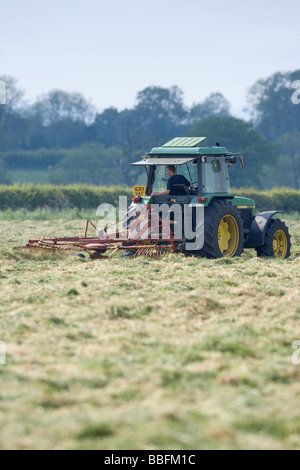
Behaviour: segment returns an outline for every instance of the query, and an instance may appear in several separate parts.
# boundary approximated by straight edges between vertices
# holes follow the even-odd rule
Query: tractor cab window
[[[195,160],[194,162],[190,162],[186,164],[178,166],[177,168],[177,172],[175,173],[183,175],[191,184],[193,184],[195,190],[197,190],[198,184],[197,162],[196,160]]]
[[[175,165],[176,169],[176,175],[183,175],[189,182],[193,184],[196,190],[198,185],[197,166],[197,162],[188,162],[190,163],[179,165]],[[167,176],[166,169],[167,167],[164,165],[157,165],[155,172],[155,178],[154,183],[152,187],[152,192],[164,192],[167,188],[167,184],[169,177]],[[172,164],[172,162],[169,163]]]
[[[162,192],[166,190],[167,189],[167,185],[168,177],[166,173],[166,166],[158,165],[155,168],[154,177],[155,179],[152,188],[152,192]]]
[[[224,157],[205,156],[204,158],[203,171],[203,193],[228,193],[230,189],[229,184],[228,170]]]

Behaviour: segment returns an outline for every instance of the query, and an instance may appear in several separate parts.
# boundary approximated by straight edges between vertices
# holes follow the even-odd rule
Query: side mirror
[[[240,154],[239,161],[241,169],[244,169],[245,167],[245,154],[242,154],[241,156]]]
[[[230,156],[230,157],[225,159],[225,161],[228,167],[232,166],[231,165],[236,163],[236,156]]]

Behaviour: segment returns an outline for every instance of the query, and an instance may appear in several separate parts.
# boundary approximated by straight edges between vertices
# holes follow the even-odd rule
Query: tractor
[[[239,161],[241,169],[245,169],[245,154],[232,153],[225,147],[219,145],[208,147],[200,145],[206,137],[179,137],[173,139],[162,146],[154,148],[138,162],[132,163],[133,166],[145,166],[147,174],[147,186],[135,186],[133,200],[129,213],[137,212],[142,205],[161,204],[167,204],[171,208],[173,204],[188,205],[192,208],[202,207],[204,211],[204,243],[200,249],[188,254],[210,258],[232,257],[240,256],[245,248],[255,248],[258,256],[264,256],[286,258],[290,257],[291,238],[287,227],[283,221],[272,217],[281,211],[264,211],[255,216],[255,202],[251,199],[235,195],[230,191],[229,176],[228,168]],[[173,166],[177,169],[176,174],[181,175],[193,185],[189,188],[186,184],[174,184],[171,188],[169,194],[165,194],[167,187],[166,167]]]
[[[180,252],[188,256],[192,255],[210,258],[239,257],[245,248],[255,248],[258,256],[276,257],[284,259],[290,256],[291,238],[287,227],[283,221],[273,216],[281,211],[265,211],[255,215],[255,203],[252,199],[235,195],[230,189],[228,168],[239,161],[240,167],[245,169],[245,155],[241,153],[233,153],[218,144],[214,146],[202,146],[205,137],[177,137],[159,147],[155,147],[132,166],[145,168],[147,180],[145,185],[134,186],[132,202],[122,219],[115,222],[112,234],[107,226],[101,231],[88,219],[84,237],[60,238],[47,238],[31,240],[27,243],[26,248],[40,248],[54,250],[74,250],[87,252],[92,259],[110,258],[117,254],[124,256],[159,256],[167,252]],[[188,236],[184,229],[188,220],[192,228]],[[93,237],[88,236],[90,225],[97,231]],[[182,221],[175,217],[175,209],[181,213]],[[174,174],[169,178],[170,172]]]

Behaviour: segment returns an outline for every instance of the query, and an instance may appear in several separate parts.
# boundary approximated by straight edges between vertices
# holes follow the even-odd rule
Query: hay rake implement
[[[62,237],[34,239],[28,241],[26,245],[22,247],[14,247],[19,249],[23,248],[36,251],[37,250],[69,252],[74,251],[79,252],[83,252],[93,259],[105,259],[123,256],[130,256],[135,257],[144,256],[154,258],[162,256],[168,253],[175,253],[178,249],[179,243],[183,241],[182,239],[174,239],[172,231],[168,222],[163,220],[159,216],[157,223],[153,224],[153,217],[151,220],[151,205],[146,206],[146,220],[142,219],[143,225],[138,216],[128,229],[121,231],[117,228],[123,223],[126,223],[127,214],[122,220],[112,224],[99,232],[97,236],[89,237],[88,232],[91,227],[97,231],[97,228],[92,221],[87,220],[84,237]],[[167,234],[167,238],[162,238],[162,234]],[[114,227],[114,233],[108,232]]]

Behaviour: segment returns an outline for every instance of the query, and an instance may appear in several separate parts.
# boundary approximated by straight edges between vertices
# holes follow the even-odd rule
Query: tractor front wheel
[[[284,259],[290,257],[291,242],[291,238],[287,227],[284,222],[279,219],[271,219],[268,225],[265,236],[264,245],[256,248],[257,254],[259,256],[264,256],[275,257]]]

